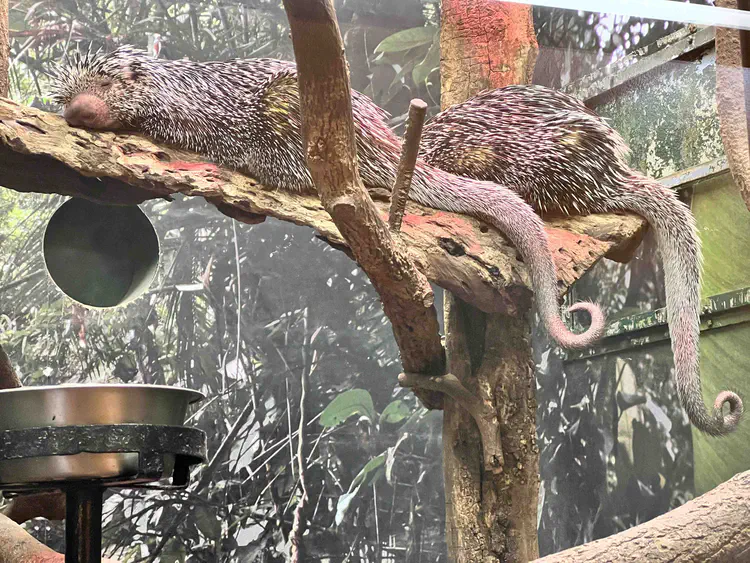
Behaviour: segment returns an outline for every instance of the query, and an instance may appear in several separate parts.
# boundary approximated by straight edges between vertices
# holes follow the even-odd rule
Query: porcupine
[[[268,59],[193,62],[185,59],[174,61],[154,59],[141,50],[125,45],[107,54],[76,56],[72,62],[58,70],[52,98],[64,107],[64,118],[73,126],[104,130],[129,130],[143,133],[157,141],[192,150],[219,163],[249,174],[267,186],[298,192],[315,191],[304,157],[296,66],[293,62]],[[584,348],[602,336],[605,320],[600,308],[592,302],[575,303],[568,311],[584,310],[590,315],[590,326],[578,335],[567,328],[560,315],[555,269],[541,218],[517,194],[495,183],[455,176],[418,161],[409,196],[412,200],[430,207],[472,215],[494,226],[508,237],[529,267],[538,311],[550,336],[565,348]],[[360,175],[366,187],[390,189],[394,183],[402,144],[387,124],[388,114],[365,96],[353,90],[352,101]]]
[[[539,85],[515,85],[483,92],[436,115],[424,128],[419,156],[427,163],[454,174],[500,183],[518,193],[539,212],[572,215],[606,212],[630,211],[644,217],[654,230],[664,266],[668,322],[674,359],[676,388],[681,402],[692,424],[705,433],[715,436],[727,434],[736,428],[743,413],[743,403],[737,394],[725,390],[716,397],[713,415],[708,412],[702,398],[699,363],[701,248],[694,219],[688,207],[677,198],[675,192],[631,168],[626,161],[629,150],[621,136],[603,119],[574,97]],[[729,405],[729,414],[723,415],[724,403]]]

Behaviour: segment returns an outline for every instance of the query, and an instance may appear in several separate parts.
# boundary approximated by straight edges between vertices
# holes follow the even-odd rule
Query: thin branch
[[[415,390],[419,388],[423,388],[442,393],[449,396],[465,408],[475,421],[480,432],[482,442],[484,463],[484,469],[496,473],[502,472],[504,460],[502,450],[500,425],[494,409],[466,388],[454,374],[447,374],[440,376],[427,376],[410,373],[401,373],[398,378],[400,385]]]
[[[408,114],[406,130],[396,177],[393,189],[389,214],[389,226],[392,232],[398,232],[401,226],[419,150],[420,141],[427,108],[427,104],[419,99],[411,100]]]
[[[304,513],[307,505],[308,495],[305,479],[305,469],[306,465],[304,453],[305,443],[306,405],[308,381],[308,364],[307,360],[301,370],[300,378],[301,388],[299,408],[300,416],[298,430],[297,458],[298,468],[298,483],[300,491],[300,496],[295,510],[292,528],[290,532],[291,548],[291,563],[299,563],[305,560],[304,556],[303,537],[305,528]],[[305,344],[304,354],[310,343],[307,322],[307,309],[304,316]]]

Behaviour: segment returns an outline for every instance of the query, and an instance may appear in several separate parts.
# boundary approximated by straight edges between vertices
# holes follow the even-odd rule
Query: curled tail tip
[[[728,391],[723,391],[718,394],[714,404],[715,413],[715,417],[721,424],[723,430],[720,435],[724,435],[732,432],[736,430],[744,414],[744,405],[740,396],[734,392]],[[723,411],[724,404],[729,406],[729,413],[725,415]]]
[[[718,394],[714,404],[714,413],[712,417],[703,411],[704,415],[694,414],[688,411],[691,422],[698,430],[712,437],[720,437],[725,436],[735,431],[738,427],[744,414],[744,407],[743,402],[739,395],[730,391],[723,391]],[[724,406],[729,405],[729,412],[724,415]]]
[[[550,334],[562,347],[570,349],[578,349],[585,348],[597,341],[604,335],[606,319],[601,307],[594,303],[589,301],[581,301],[568,308],[568,312],[586,311],[590,318],[590,323],[588,328],[583,333],[577,334],[572,332],[559,317],[550,322]]]

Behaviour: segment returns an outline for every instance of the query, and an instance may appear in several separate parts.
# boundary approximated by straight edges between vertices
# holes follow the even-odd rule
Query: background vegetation
[[[395,384],[399,356],[376,294],[350,259],[315,239],[309,230],[271,220],[255,227],[234,222],[201,200],[151,201],[142,206],[157,227],[164,254],[159,278],[148,295],[121,309],[88,311],[61,296],[45,274],[40,248],[44,225],[63,198],[0,192],[0,197],[0,314],[3,342],[26,385],[98,380],[178,385],[199,389],[209,395],[190,421],[208,432],[210,453],[227,452],[195,474],[192,486],[184,493],[126,489],[113,491],[107,500],[105,538],[109,553],[126,561],[284,561],[299,488],[295,457],[300,410],[306,413],[304,468],[310,503],[305,541],[311,561],[444,561],[440,413],[428,413]],[[657,500],[644,477],[611,464],[617,438],[605,422],[622,415],[611,375],[623,365],[587,366],[569,387],[553,349],[540,333],[536,338],[540,382],[539,417],[544,486],[540,516],[541,546],[544,553],[617,531],[680,502],[690,486],[687,439],[664,448],[671,436],[658,433],[656,451],[668,451],[669,460],[655,459],[657,466],[677,467]],[[162,57],[204,60],[237,57],[293,58],[286,18],[279,0],[246,0],[240,2],[149,0],[21,0],[11,3],[12,56],[11,87],[15,100],[49,109],[45,94],[50,70],[76,48],[109,48],[126,43],[159,50]],[[439,109],[439,3],[427,0],[339,0],[337,8],[351,66],[353,87],[367,94],[393,115],[393,126],[400,129],[409,98],[420,97],[429,102],[431,114]],[[645,22],[539,9],[534,10],[541,48],[536,81],[557,86],[674,29]],[[37,520],[29,527],[53,548],[62,549],[61,526]],[[568,76],[550,70],[561,56],[577,60]],[[299,401],[302,378],[309,382],[305,402]],[[613,293],[620,280],[609,280]]]

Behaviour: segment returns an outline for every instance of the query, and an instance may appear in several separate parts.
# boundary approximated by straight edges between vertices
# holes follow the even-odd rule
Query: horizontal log
[[[268,216],[313,228],[318,236],[338,248],[346,250],[346,243],[317,197],[293,194],[262,185],[252,178],[205,161],[195,154],[157,145],[142,136],[89,131],[69,127],[61,117],[0,98],[0,185],[21,192],[54,193],[82,197],[101,202],[131,204],[179,193],[206,198],[223,213],[248,223],[258,223]],[[427,208],[409,201],[402,226],[402,238],[417,266],[428,279],[485,312],[514,314],[520,299],[529,297],[530,276],[518,253],[499,232],[472,217]],[[626,261],[642,235],[645,222],[635,215],[603,214],[579,218],[550,220],[547,224],[551,250],[558,268],[561,293],[604,256]],[[388,205],[376,191],[372,196],[382,217],[387,219]]]
[[[663,515],[614,535],[539,559],[534,563],[638,563],[647,561],[651,563],[725,563],[750,561],[750,471],[737,475],[708,492]]]

